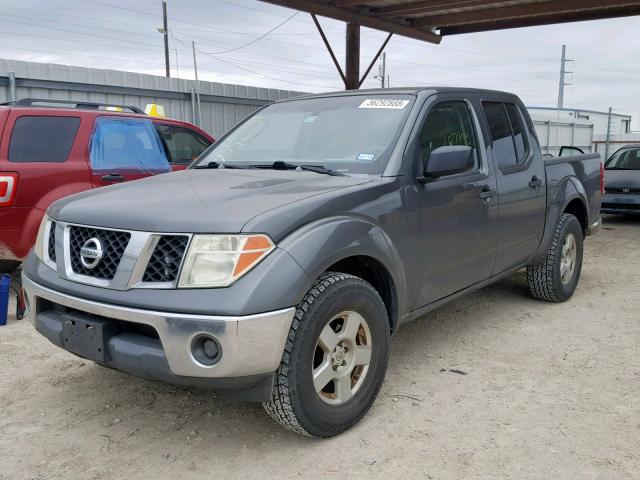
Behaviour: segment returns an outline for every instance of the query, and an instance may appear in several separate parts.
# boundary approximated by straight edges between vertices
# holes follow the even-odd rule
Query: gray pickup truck
[[[401,325],[465,294],[526,268],[531,295],[544,301],[561,302],[571,298],[580,277],[584,238],[598,226],[603,187],[602,163],[596,154],[543,160],[532,123],[521,101],[514,95],[492,91],[446,88],[414,88],[332,93],[285,100],[260,109],[210,148],[188,170],[72,195],[53,204],[44,219],[33,251],[24,265],[23,282],[34,327],[54,344],[80,356],[135,375],[178,384],[209,386],[226,397],[262,402],[267,412],[284,427],[315,437],[329,437],[352,427],[371,407],[381,387],[389,359],[390,339]]]

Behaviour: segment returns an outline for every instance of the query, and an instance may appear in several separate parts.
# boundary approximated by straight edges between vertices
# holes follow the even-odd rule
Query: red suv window
[[[166,124],[156,123],[156,128],[163,139],[170,157],[169,161],[174,164],[180,164],[184,165],[189,164],[198,157],[210,146],[211,142],[200,134],[190,129],[178,126]]]
[[[80,124],[80,118],[76,117],[34,116],[21,116],[15,121],[9,147],[8,160],[15,163],[34,162],[65,162],[68,158]]]

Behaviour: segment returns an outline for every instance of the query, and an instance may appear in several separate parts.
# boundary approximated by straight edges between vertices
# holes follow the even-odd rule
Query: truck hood
[[[67,197],[53,204],[48,214],[55,220],[102,227],[157,232],[214,233],[239,233],[247,222],[258,215],[288,204],[336,190],[370,182],[370,177],[332,176],[305,171],[281,170],[247,170],[217,169],[213,170],[188,170],[155,176],[132,182],[91,190]]]
[[[640,170],[605,170],[605,187],[621,188],[640,189]]]

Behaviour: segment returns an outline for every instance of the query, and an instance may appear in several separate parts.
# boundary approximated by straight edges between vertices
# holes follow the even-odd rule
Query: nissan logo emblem
[[[84,267],[91,270],[98,266],[102,259],[104,253],[102,244],[98,238],[93,237],[85,241],[80,250],[80,261]]]

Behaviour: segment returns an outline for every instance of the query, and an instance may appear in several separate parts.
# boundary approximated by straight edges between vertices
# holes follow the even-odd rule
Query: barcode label
[[[359,108],[389,109],[403,109],[409,104],[409,100],[383,99],[367,99],[360,104]]]

